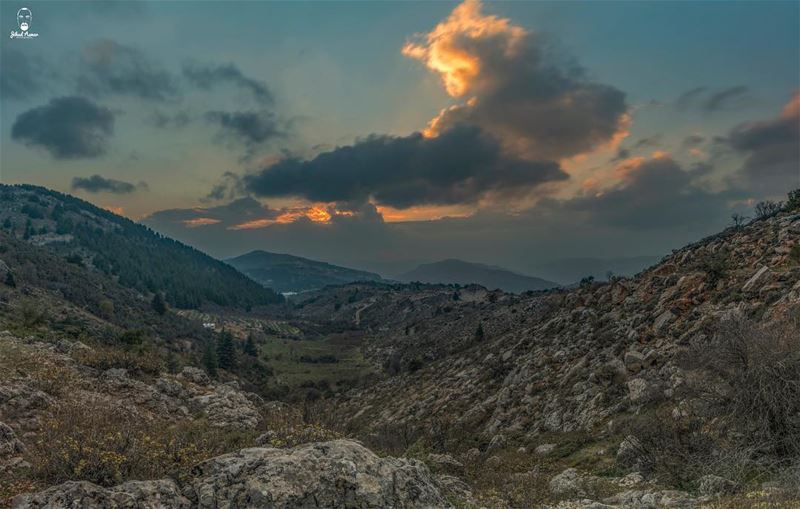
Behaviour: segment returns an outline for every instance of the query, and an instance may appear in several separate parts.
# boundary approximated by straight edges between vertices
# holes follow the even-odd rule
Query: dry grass
[[[177,476],[199,462],[217,455],[251,445],[254,438],[252,434],[230,432],[208,426],[203,420],[174,425],[160,420],[148,420],[123,408],[99,401],[94,402],[66,400],[53,409],[51,416],[44,420],[42,429],[33,443],[29,444],[27,458],[31,464],[33,477],[47,485],[56,484],[70,480],[85,480],[108,486],[132,479],[150,479]]]

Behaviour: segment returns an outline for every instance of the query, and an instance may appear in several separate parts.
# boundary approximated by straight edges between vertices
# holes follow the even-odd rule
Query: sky
[[[795,1],[571,2],[465,2],[190,2],[1,2],[0,13],[0,180],[4,183],[33,183],[73,194],[223,258],[262,248],[391,274],[419,263],[453,257],[534,273],[545,262],[568,258],[618,258],[659,255],[729,225],[733,212],[751,216],[754,202],[780,198],[800,184],[800,3]],[[29,23],[27,38],[10,36],[22,32],[20,21]]]

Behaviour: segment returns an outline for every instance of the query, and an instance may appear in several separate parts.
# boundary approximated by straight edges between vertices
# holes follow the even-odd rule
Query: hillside
[[[501,289],[508,292],[518,293],[541,290],[557,287],[558,283],[516,273],[502,268],[496,267],[454,259],[448,259],[437,262],[420,265],[416,268],[397,277],[401,281],[411,282],[416,281],[425,283],[470,285],[477,284],[489,289]]]
[[[330,286],[300,294],[273,316],[226,311],[173,310],[158,314],[143,295],[86,263],[64,262],[60,251],[0,232],[0,506],[16,496],[15,508],[58,507],[92,499],[98,507],[257,507],[265,500],[282,509],[304,504],[318,507],[544,509],[613,509],[797,507],[800,468],[800,207],[793,207],[680,248],[637,276],[519,295],[485,287],[375,281]],[[227,330],[216,334],[199,326],[212,319]],[[137,322],[147,334],[129,334]]]
[[[798,462],[797,392],[788,380],[800,381],[798,318],[800,311],[800,213],[783,213],[728,230],[676,251],[638,276],[529,296],[517,296],[475,288],[400,287],[388,288],[355,286],[337,289],[338,297],[309,296],[304,310],[319,316],[324,308],[342,318],[358,316],[359,325],[366,329],[365,348],[388,375],[384,382],[334,398],[328,407],[329,422],[344,424],[346,432],[366,438],[369,445],[393,451],[424,447],[433,456],[447,452],[466,469],[469,482],[490,491],[509,494],[503,500],[514,507],[530,507],[552,496],[602,499],[605,507],[700,507],[713,496],[760,489],[762,482],[798,474],[767,466]],[[670,492],[677,505],[642,502],[647,498],[658,500],[676,487],[690,493]],[[626,488],[612,487],[624,474],[639,476]],[[357,297],[337,307],[348,293]],[[749,502],[718,507],[751,507]]]
[[[373,273],[342,267],[327,263],[290,255],[273,253],[257,250],[226,260],[226,262],[259,283],[278,292],[285,293],[291,292],[296,293],[321,288],[328,285],[335,285],[359,281],[374,281],[381,280],[380,276]]]
[[[9,186],[0,184],[0,228],[11,235],[38,246],[43,246],[62,257],[66,262],[86,266],[93,270],[113,277],[122,285],[146,295],[161,293],[170,305],[179,308],[195,308],[208,304],[245,308],[282,302],[282,297],[250,280],[231,267],[177,241],[164,237],[141,225],[74,197],[39,187],[27,185]]]

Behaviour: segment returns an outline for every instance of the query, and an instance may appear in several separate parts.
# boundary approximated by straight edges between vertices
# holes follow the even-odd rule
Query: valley
[[[193,306],[204,290],[185,286],[196,267],[164,274],[163,302],[123,274],[94,261],[104,259],[77,238],[51,238],[54,211],[65,205],[75,228],[101,220],[111,232],[124,220],[100,214],[90,206],[38,188],[4,186],[0,215],[17,226],[0,231],[0,473],[0,503],[18,508],[58,507],[79,499],[103,507],[260,507],[259,496],[287,509],[316,498],[320,507],[350,507],[348,499],[367,507],[550,508],[684,508],[797,507],[797,443],[798,322],[800,314],[800,207],[795,193],[783,210],[680,248],[636,276],[518,294],[469,285],[359,281],[313,289],[280,300],[256,285],[251,302],[215,293]],[[151,245],[150,233],[121,234],[116,242]],[[213,260],[205,270],[250,289],[238,273],[218,272]],[[20,209],[35,202],[41,217],[29,220]],[[347,463],[360,472],[353,478],[340,469]],[[778,403],[769,394],[786,394]]]

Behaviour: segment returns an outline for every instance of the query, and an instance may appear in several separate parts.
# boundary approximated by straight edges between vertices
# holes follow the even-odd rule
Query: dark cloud
[[[240,176],[230,171],[226,171],[212,189],[201,201],[215,201],[225,199],[231,199],[237,195],[241,190],[242,185]]]
[[[20,114],[12,125],[11,138],[28,146],[38,146],[48,151],[54,158],[61,159],[90,158],[99,156],[106,152],[108,141],[113,132],[114,122],[114,115],[110,110],[81,97],[71,96],[52,99],[48,104],[34,108]]]
[[[703,223],[718,224],[721,218],[728,219],[728,202],[742,194],[732,191],[717,193],[703,189],[694,182],[695,172],[685,170],[674,160],[668,157],[657,157],[634,162],[620,169],[624,176],[622,182],[613,189],[597,194],[590,194],[563,201],[548,200],[541,207],[569,217],[574,221],[606,227],[614,227],[632,230],[645,229],[682,228],[691,223]],[[708,169],[704,166],[697,168],[697,175],[705,174]]]
[[[750,104],[750,92],[748,88],[744,86],[734,86],[717,92],[710,95],[703,105],[703,107],[706,111],[711,112],[727,109],[736,108]]]
[[[372,199],[381,204],[402,208],[425,204],[451,204],[472,203],[487,195],[523,195],[542,183],[566,179],[567,175],[553,162],[533,162],[503,154],[499,142],[476,127],[457,126],[431,139],[417,133],[404,137],[374,135],[351,146],[340,147],[305,161],[290,157],[260,171],[243,177],[244,188],[257,195],[270,197],[294,196],[322,202],[347,201],[360,203]]]
[[[173,75],[159,66],[138,49],[122,45],[112,40],[104,39],[89,44],[84,48],[82,62],[82,71],[78,81],[79,90],[86,95],[99,96],[110,94],[135,96],[142,99],[162,101],[177,95],[178,89]]]
[[[273,95],[265,84],[253,78],[244,75],[238,67],[231,63],[220,65],[206,65],[192,62],[184,65],[183,73],[186,78],[197,87],[207,90],[219,84],[228,83],[250,92],[261,105],[270,105],[274,102]]]
[[[683,140],[682,145],[686,148],[696,148],[702,145],[706,142],[706,139],[703,135],[693,134],[688,136]]]
[[[676,101],[675,105],[678,110],[686,110],[695,106],[699,101],[701,97],[705,95],[708,89],[707,87],[696,87],[681,94]]]
[[[713,91],[707,87],[698,87],[690,90],[680,95],[675,103],[676,108],[682,111],[694,109],[710,113],[720,111],[738,109],[752,105],[753,100],[751,92],[749,88],[743,85],[739,85]]]
[[[425,62],[430,69],[441,74],[446,89],[452,96],[465,98],[465,103],[445,109],[431,124],[431,131],[441,132],[457,124],[466,123],[479,126],[499,139],[508,147],[531,158],[556,160],[586,152],[611,141],[624,130],[629,120],[625,94],[614,87],[591,81],[584,69],[572,61],[558,57],[544,37],[513,25],[507,20],[483,14],[479,1],[461,3],[445,20],[419,42],[406,45],[404,54]]]
[[[147,223],[166,225],[176,225],[187,228],[194,228],[205,227],[226,228],[251,221],[258,220],[272,220],[278,217],[283,211],[271,208],[250,197],[245,197],[220,206],[204,208],[198,207],[187,209],[170,209],[157,212],[143,220]]]
[[[128,194],[132,193],[138,189],[147,189],[147,183],[141,182],[137,185],[127,182],[103,177],[99,175],[93,175],[89,177],[73,177],[71,186],[72,190],[83,190],[92,193],[106,192],[116,194]]]
[[[241,141],[251,147],[286,135],[276,116],[271,111],[250,111],[238,112],[210,111],[206,113],[206,120],[221,126],[223,136]]]
[[[751,189],[776,194],[783,194],[788,190],[800,186],[800,91],[796,93],[777,118],[771,120],[745,123],[734,128],[725,141],[734,152],[745,156],[745,161],[740,171],[740,175]]]
[[[658,134],[647,137],[641,138],[634,143],[632,148],[651,148],[658,147],[662,142],[663,136]]]

